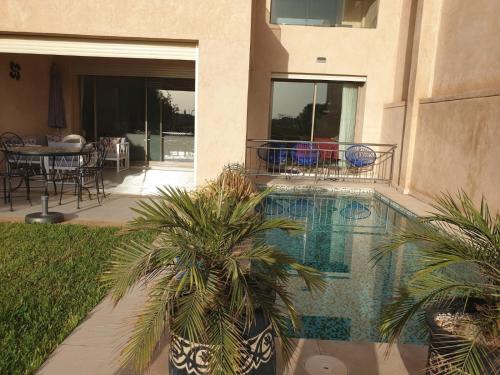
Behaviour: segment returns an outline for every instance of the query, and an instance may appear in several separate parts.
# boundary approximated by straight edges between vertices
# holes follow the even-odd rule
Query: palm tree
[[[425,322],[431,315],[429,311],[449,313],[446,327],[436,336],[431,334],[431,359],[434,352],[440,354],[440,363],[429,363],[430,373],[475,375],[498,373],[500,312],[499,294],[500,290],[500,213],[491,214],[485,199],[481,200],[480,208],[476,208],[468,195],[462,191],[455,197],[444,193],[433,205],[435,212],[418,220],[392,237],[390,241],[375,250],[374,261],[378,261],[390,252],[400,249],[402,245],[413,244],[413,257],[418,263],[418,269],[404,284],[398,292],[395,300],[386,307],[380,327],[381,333],[392,344],[398,339],[407,323],[413,318],[417,319],[423,333],[429,332]]]
[[[285,335],[290,328],[297,329],[299,324],[297,312],[292,301],[292,294],[287,289],[290,270],[294,270],[305,282],[310,291],[322,290],[324,283],[320,272],[299,263],[276,248],[268,245],[261,239],[267,230],[280,229],[290,232],[302,232],[302,224],[283,218],[266,218],[257,208],[271,191],[257,192],[241,189],[235,194],[223,183],[214,183],[212,187],[195,193],[168,187],[160,189],[158,198],[139,202],[138,217],[131,223],[130,230],[150,230],[159,234],[154,244],[136,243],[124,245],[114,252],[112,264],[104,279],[111,285],[113,300],[118,302],[130,288],[140,282],[148,282],[148,300],[137,320],[131,338],[122,352],[124,364],[133,363],[138,370],[146,368],[157,343],[168,328],[172,337],[182,338],[192,343],[200,343],[210,349],[206,359],[210,374],[240,374],[248,354],[243,344],[245,334],[255,323],[257,313],[262,314],[281,342],[285,362],[293,352],[292,341]]]

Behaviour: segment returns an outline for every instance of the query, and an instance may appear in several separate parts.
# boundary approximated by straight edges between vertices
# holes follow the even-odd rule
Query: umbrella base
[[[62,213],[56,212],[49,212],[45,214],[41,212],[34,212],[36,213],[32,213],[25,216],[25,222],[28,223],[51,224],[59,223],[64,221],[64,216]]]

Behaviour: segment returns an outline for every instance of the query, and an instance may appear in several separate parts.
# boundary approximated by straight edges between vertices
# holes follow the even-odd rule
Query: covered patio
[[[195,185],[195,76],[197,49],[196,43],[119,41],[10,35],[0,35],[0,65],[9,66],[10,72],[0,78],[0,84],[6,89],[1,91],[0,134],[11,133],[18,135],[22,146],[66,147],[65,135],[78,136],[82,145],[88,142],[106,142],[108,150],[105,157],[103,185],[106,192],[112,195],[140,196],[154,194],[157,186],[168,185],[191,188]],[[22,196],[27,188],[26,184],[14,180],[13,198],[13,213],[7,213],[8,205],[0,208],[2,218],[21,216],[21,212],[38,211],[43,184],[38,181],[30,182],[32,207]],[[68,218],[79,215],[98,201],[84,203],[80,211],[69,202],[76,199],[71,188],[66,188],[69,195],[63,197],[61,210]],[[54,91],[51,75],[55,70],[58,76],[57,125],[48,120]],[[5,185],[1,195],[7,195],[8,168],[3,156],[1,169]],[[49,179],[61,174],[61,166],[46,166]],[[48,206],[53,210],[58,201],[52,192]],[[81,162],[81,158],[70,166],[76,170]],[[40,166],[34,174],[42,175]],[[54,183],[60,187],[61,179]]]

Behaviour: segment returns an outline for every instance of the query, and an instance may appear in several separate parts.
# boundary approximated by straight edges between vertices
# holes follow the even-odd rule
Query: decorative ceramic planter
[[[275,375],[276,371],[276,366],[275,345],[273,331],[271,326],[261,313],[256,312],[256,323],[244,337],[242,355],[245,365],[239,375]],[[191,342],[184,338],[173,335],[171,339],[170,372],[171,375],[209,375],[207,361],[210,354],[210,347],[203,344]]]
[[[477,303],[481,304],[481,301],[474,299],[469,299],[464,311],[465,300],[461,299],[457,299],[450,304],[447,308],[443,307],[439,307],[431,308],[426,311],[426,321],[429,327],[429,352],[428,356],[427,367],[433,366],[433,370],[427,370],[427,375],[439,375],[445,372],[449,365],[443,360],[444,356],[451,353],[450,346],[453,345],[454,339],[449,332],[442,328],[436,323],[435,318],[436,315],[442,313],[450,313],[452,314],[460,312],[472,313],[476,311],[475,306]],[[492,368],[491,371],[484,372],[484,375],[494,375],[497,373]],[[455,341],[458,345],[462,341],[457,337]],[[495,360],[495,357],[490,352],[491,360]]]

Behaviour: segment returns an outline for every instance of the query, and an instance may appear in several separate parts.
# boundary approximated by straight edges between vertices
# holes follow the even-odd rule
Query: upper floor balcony
[[[272,0],[271,7],[271,23],[283,25],[297,25],[329,27],[375,28],[377,26],[378,4],[378,0]]]
[[[292,178],[337,181],[362,182],[376,182],[391,183],[393,176],[396,144],[363,143],[341,142],[324,139],[318,139],[314,141],[297,141],[282,139],[278,140],[254,139],[248,139],[246,150],[246,168],[249,175],[260,176]]]

